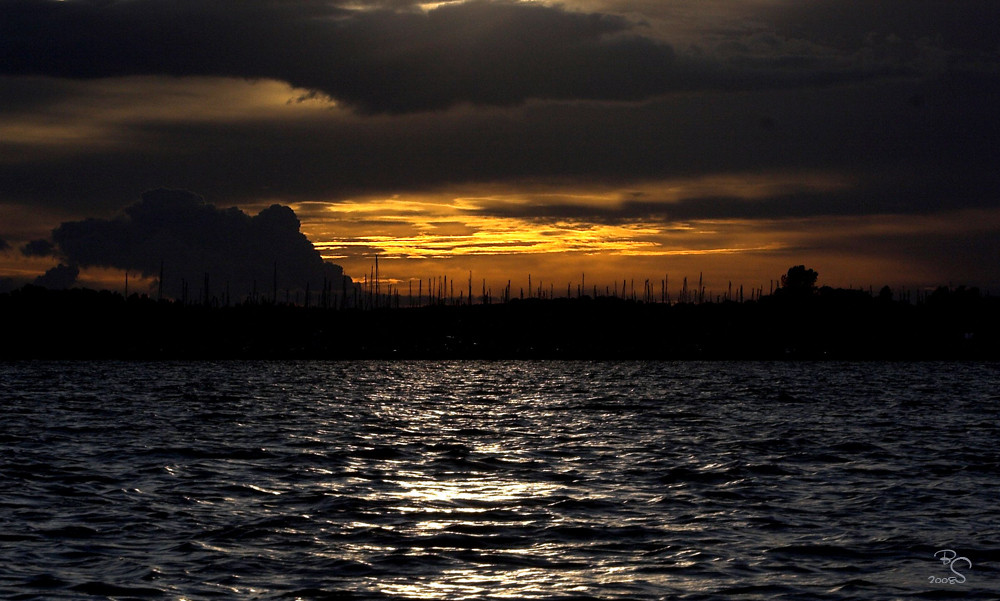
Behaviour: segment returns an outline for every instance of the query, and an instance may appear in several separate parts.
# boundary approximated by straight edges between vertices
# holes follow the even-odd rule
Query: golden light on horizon
[[[699,273],[693,262],[703,260],[702,270],[722,271],[721,262],[737,266],[788,249],[788,244],[757,221],[733,219],[670,219],[671,208],[686,200],[723,197],[752,201],[784,192],[841,188],[850,182],[834,174],[807,172],[799,174],[733,174],[645,183],[628,189],[527,184],[514,191],[496,184],[418,194],[294,204],[303,229],[325,259],[342,264],[347,272],[363,278],[377,255],[383,263],[382,277],[397,283],[442,274],[463,279],[473,270],[475,280],[485,279],[496,285],[514,276],[535,273],[535,280],[545,280],[550,291],[567,289],[567,283],[584,279],[584,272],[591,273],[591,284],[605,286],[626,278],[684,268],[692,277]],[[773,274],[777,268],[756,269]]]
[[[476,255],[530,255],[560,253],[582,253],[588,255],[655,256],[695,255],[778,250],[784,246],[771,240],[709,242],[719,236],[719,229],[732,229],[733,220],[681,220],[669,218],[671,205],[690,199],[724,197],[753,200],[795,190],[828,190],[849,185],[843,177],[808,172],[801,174],[774,174],[770,176],[734,174],[651,183],[632,189],[607,189],[585,190],[554,186],[527,186],[517,193],[486,185],[471,191],[443,191],[434,194],[357,199],[343,201],[302,203],[294,206],[303,219],[303,227],[325,258],[336,260],[379,254],[384,260],[458,258]],[[653,215],[629,214],[630,207],[638,201],[647,204]]]
[[[347,273],[361,279],[368,273],[377,253],[382,264],[382,278],[397,285],[441,275],[464,282],[472,274],[477,292],[484,283],[495,290],[511,279],[543,281],[545,289],[564,292],[586,278],[589,287],[621,283],[624,278],[669,278],[675,291],[683,278],[704,278],[716,291],[731,281],[765,289],[793,264],[809,263],[822,271],[822,283],[837,286],[934,282],[932,271],[906,261],[904,256],[866,255],[863,243],[894,236],[991,230],[1000,224],[1000,212],[987,210],[958,211],[942,215],[843,216],[705,219],[670,219],[671,208],[682,202],[725,197],[750,202],[777,194],[850,188],[850,179],[834,174],[806,172],[765,175],[725,174],[720,176],[648,183],[628,189],[530,185],[512,191],[495,184],[417,194],[294,204],[304,231],[325,258],[343,265]],[[829,241],[857,236],[860,244],[846,249]],[[637,202],[645,203],[648,213],[632,209]]]

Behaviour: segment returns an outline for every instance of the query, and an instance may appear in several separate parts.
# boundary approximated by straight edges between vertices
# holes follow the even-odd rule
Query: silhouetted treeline
[[[913,359],[1000,358],[1000,300],[968,288],[941,288],[914,303],[897,300],[884,288],[878,295],[858,290],[787,286],[753,301],[664,304],[605,297],[510,300],[506,303],[449,306],[389,307],[366,311],[274,304],[244,304],[227,307],[194,305],[81,289],[55,291],[29,286],[0,296],[0,313],[8,325],[0,357],[9,358],[602,358],[731,359],[825,358],[836,359]]]

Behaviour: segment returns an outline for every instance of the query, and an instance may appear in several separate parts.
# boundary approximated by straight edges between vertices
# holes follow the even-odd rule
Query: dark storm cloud
[[[922,212],[967,206],[996,206],[1000,147],[1000,121],[989,117],[1000,100],[1000,85],[994,80],[965,74],[931,81],[895,81],[799,90],[793,96],[779,90],[707,95],[682,95],[641,104],[533,103],[519,108],[371,117],[345,116],[296,120],[245,119],[235,122],[133,122],[122,136],[141,141],[140,152],[132,146],[107,148],[97,153],[57,155],[30,162],[0,162],[0,179],[5,195],[36,205],[116,208],[150,183],[198,190],[217,201],[234,204],[261,197],[314,200],[426,190],[468,182],[510,182],[514,190],[520,181],[566,182],[575,187],[591,184],[630,186],[637,181],[693,177],[701,174],[815,171],[844,174],[859,182],[854,190],[828,197],[807,199],[776,198],[773,202],[697,201],[672,209],[693,218],[700,208],[704,215],[721,216],[728,207],[735,215],[765,218],[811,211],[822,214],[858,211]]]
[[[260,292],[270,295],[276,268],[279,291],[304,289],[308,283],[314,291],[320,291],[325,278],[339,290],[343,273],[341,267],[324,262],[309,240],[299,230],[299,221],[290,208],[275,204],[252,217],[236,208],[219,209],[190,192],[175,190],[155,190],[144,194],[141,201],[126,208],[123,215],[112,219],[91,219],[64,223],[52,232],[60,256],[72,265],[109,267],[138,271],[148,277],[158,277],[162,264],[164,271],[164,291],[178,297],[185,279],[192,295],[208,274],[215,294],[220,296],[228,283],[234,297],[241,296],[257,285]]]
[[[35,109],[45,105],[57,102],[72,95],[72,91],[57,80],[40,77],[4,77],[0,86],[0,112],[9,113]],[[0,72],[5,72],[4,68],[0,65]],[[0,40],[0,47],[5,43]],[[0,23],[0,28],[4,27]]]
[[[319,2],[152,0],[101,3],[19,0],[5,3],[0,29],[0,64],[4,73],[84,78],[147,74],[224,76],[279,79],[304,88],[317,90],[369,112],[401,112],[443,108],[462,102],[498,105],[515,104],[530,98],[573,98],[640,99],[673,87],[676,73],[672,48],[631,34],[632,25],[623,18],[598,14],[583,14],[540,5],[488,1],[445,5],[429,12],[382,10],[347,10]]]
[[[21,252],[24,256],[33,257],[40,257],[53,256],[55,249],[55,245],[50,241],[42,239],[29,241],[21,248]]]
[[[931,73],[856,60],[872,44],[852,33],[838,56],[829,56],[836,26],[814,32],[825,22],[804,9],[783,5],[766,17],[778,25],[774,33],[737,31],[705,56],[675,55],[668,45],[638,36],[648,30],[620,17],[528,4],[477,2],[448,5],[429,12],[401,9],[410,2],[368,4],[401,10],[351,10],[322,1],[218,1],[50,2],[19,0],[5,4],[0,26],[0,69],[10,73],[35,73],[83,78],[140,73],[211,74],[278,78],[328,93],[367,111],[403,112],[407,115],[351,116],[338,111],[292,122],[260,114],[228,120],[137,118],[118,124],[92,152],[87,146],[35,147],[28,154],[13,142],[0,161],[0,190],[8,202],[55,206],[96,214],[117,209],[138,190],[161,186],[198,190],[221,202],[239,203],[263,197],[310,200],[422,190],[464,182],[537,180],[611,184],[705,173],[808,169],[860,172],[862,178],[883,177],[892,184],[918,173],[935,191],[953,186],[947,202],[977,204],[1000,156],[1000,121],[991,117],[1000,95],[997,77],[985,69]],[[80,107],[117,100],[88,92],[101,84],[34,77],[4,77],[0,100],[18,115],[39,106],[37,120],[46,124],[45,97],[62,101],[77,94]],[[837,9],[834,2],[815,3],[831,22],[862,20],[844,30],[927,32],[931,22],[914,29],[901,14],[895,27],[886,0],[871,0],[877,23]],[[666,90],[702,87],[702,91],[628,103],[527,102],[516,108],[414,112],[464,102],[515,104],[531,98],[643,98]],[[962,7],[986,5],[957,3],[951,22],[975,21]],[[910,73],[912,77],[880,80],[875,74]],[[51,109],[51,117],[59,118],[71,100]]]
[[[670,45],[645,34],[642,27],[622,16],[579,12],[533,3],[478,1],[447,4],[430,11],[402,10],[409,2],[375,2],[375,9],[356,10],[316,1],[275,2],[260,0],[145,0],[109,2],[53,2],[45,0],[8,1],[0,28],[0,73],[85,78],[136,75],[202,75],[277,79],[324,94],[366,112],[400,113],[447,108],[464,102],[480,105],[515,105],[530,99],[638,100],[677,90],[708,89],[749,89],[823,84],[886,73],[884,66],[873,62],[862,69],[816,54],[770,49],[772,56],[741,56],[730,52],[724,61],[715,56],[677,55]]]
[[[777,3],[764,8],[759,15],[774,24],[781,33],[811,40],[826,45],[849,48],[888,40],[902,50],[905,45],[916,42],[936,45],[956,52],[997,54],[996,23],[1000,21],[1000,4],[992,0],[815,0],[808,2]]]

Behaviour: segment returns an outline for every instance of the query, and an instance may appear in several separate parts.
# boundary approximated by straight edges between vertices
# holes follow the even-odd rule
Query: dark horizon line
[[[0,294],[0,313],[30,326],[12,330],[0,349],[0,359],[62,358],[67,359],[761,359],[879,359],[902,360],[947,359],[1000,359],[1000,297],[984,296],[975,288],[941,288],[916,303],[860,290],[789,288],[757,300],[669,304],[610,298],[515,299],[497,304],[436,304],[410,308],[387,306],[345,309],[257,303],[220,307],[155,300],[136,294],[126,298],[121,293],[88,289],[51,290],[27,285],[16,292]]]
[[[32,290],[43,290],[50,293],[78,291],[116,296],[126,301],[141,300],[184,306],[200,306],[218,308],[245,306],[268,306],[367,310],[380,309],[401,309],[440,306],[490,305],[532,301],[605,300],[667,306],[758,302],[765,298],[787,294],[787,287],[783,288],[778,280],[772,280],[772,288],[766,294],[761,286],[749,289],[749,296],[743,285],[730,287],[721,293],[702,285],[694,288],[684,285],[673,294],[663,287],[657,292],[653,282],[646,278],[641,295],[634,289],[613,290],[607,285],[604,295],[595,284],[589,294],[577,283],[575,294],[570,287],[566,295],[554,295],[538,286],[527,294],[522,286],[515,296],[510,279],[498,297],[485,284],[483,293],[466,296],[467,287],[460,288],[456,296],[453,281],[446,276],[434,276],[420,281],[433,282],[437,289],[431,292],[403,290],[399,286],[387,285],[387,292],[380,292],[378,281],[355,281],[334,291],[333,281],[325,281],[322,290],[312,291],[308,282],[303,289],[284,288],[286,300],[280,301],[279,288],[274,288],[270,296],[255,290],[239,295],[234,301],[228,290],[225,295],[208,294],[200,287],[196,295],[183,294],[179,297],[164,296],[161,285],[158,292],[129,292],[127,277],[124,291],[84,286],[52,287],[30,282],[0,293],[0,297]],[[891,301],[920,304],[935,293],[948,292],[965,292],[988,299],[993,297],[989,289],[982,290],[979,286],[944,284],[936,286],[911,289],[886,285],[876,291],[874,287],[854,287],[812,286],[811,292],[818,294],[837,292],[863,293],[872,298],[881,298],[888,294]],[[354,294],[345,294],[345,288]],[[306,296],[300,302],[299,294]]]

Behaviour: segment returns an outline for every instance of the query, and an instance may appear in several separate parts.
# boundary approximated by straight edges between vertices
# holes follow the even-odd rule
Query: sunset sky
[[[53,241],[53,230],[68,222],[114,219],[151,189],[188,190],[221,209],[236,207],[253,216],[274,203],[291,207],[320,254],[360,281],[378,255],[383,277],[401,283],[441,275],[517,287],[532,281],[565,293],[567,283],[604,286],[623,279],[705,278],[708,289],[723,290],[728,282],[766,288],[792,265],[804,264],[820,273],[820,285],[925,287],[953,283],[1000,290],[1000,5],[994,0],[573,0],[563,2],[354,0],[0,0],[0,288],[21,285],[60,263],[79,263],[81,285],[118,286],[124,266],[149,280],[156,275],[129,257],[82,261]]]

